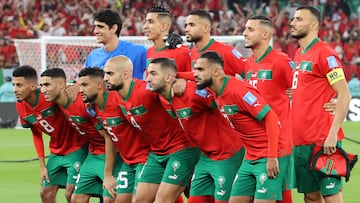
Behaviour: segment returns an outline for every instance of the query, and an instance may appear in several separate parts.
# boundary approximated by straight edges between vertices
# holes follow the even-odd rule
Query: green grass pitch
[[[40,185],[38,161],[32,161],[20,163],[7,163],[2,161],[7,160],[27,160],[37,157],[32,143],[32,139],[30,130],[0,129],[0,181],[1,185],[0,194],[0,202],[23,203],[34,203],[41,202],[39,195]],[[360,163],[357,163],[351,174],[350,182],[344,183],[344,188],[343,195],[346,203],[360,203],[359,193],[360,183]],[[343,127],[347,137],[360,141],[360,122],[346,122]],[[344,139],[343,146],[348,151],[360,155],[360,145]],[[57,197],[58,203],[65,203],[64,190],[59,190]],[[303,197],[294,190],[294,203],[303,202]],[[96,199],[92,199],[91,203],[99,202]],[[45,153],[48,153],[47,148]]]

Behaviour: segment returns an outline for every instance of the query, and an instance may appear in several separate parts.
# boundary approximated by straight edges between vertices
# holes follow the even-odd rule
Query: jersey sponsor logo
[[[300,70],[310,72],[312,72],[312,67],[313,63],[311,62],[306,61],[302,61],[300,65]]]
[[[335,184],[336,186],[335,182],[331,182],[333,183],[330,183],[324,187],[327,189],[331,189],[335,188]]]
[[[327,60],[328,65],[330,69],[331,69],[339,67],[339,65],[337,61],[335,56],[330,56],[326,58]]]
[[[266,192],[267,194],[268,189],[264,187],[261,188],[256,191],[259,193],[265,194]]]
[[[202,98],[206,98],[208,94],[208,92],[206,88],[203,89],[194,91],[196,92],[194,93],[196,94],[202,97]]]
[[[134,107],[129,110],[132,115],[139,116],[144,114],[148,111],[147,110],[143,105],[138,105],[140,106]]]
[[[243,100],[251,106],[257,101],[257,97],[254,95],[249,91],[244,95]]]
[[[265,80],[272,80],[272,70],[269,70],[259,69],[258,74],[258,79]]]
[[[168,178],[171,179],[175,180],[178,179],[178,175],[174,174],[175,175],[169,175]]]
[[[238,59],[239,59],[243,57],[242,55],[238,50],[234,49],[233,48],[232,52],[234,56]]]
[[[216,194],[220,196],[224,196],[226,193],[226,191],[221,189],[222,190],[217,191]]]

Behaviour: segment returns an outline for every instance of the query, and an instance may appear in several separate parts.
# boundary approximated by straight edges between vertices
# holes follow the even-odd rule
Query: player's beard
[[[108,84],[106,85],[107,89],[107,90],[111,91],[115,90],[116,91],[121,90],[123,87],[123,83],[117,85],[113,84]]]
[[[291,34],[292,37],[296,39],[301,39],[307,36],[308,33],[306,32],[300,32],[296,34]]]
[[[195,43],[201,40],[203,38],[201,36],[197,36],[189,35],[192,37],[190,39],[186,38],[186,41],[189,42],[194,42]]]
[[[82,101],[85,103],[92,102],[97,98],[97,94],[93,94],[95,95],[87,96],[85,100]]]
[[[202,84],[197,84],[196,86],[198,90],[200,90],[210,86],[213,84],[212,78],[205,80],[204,79]]]

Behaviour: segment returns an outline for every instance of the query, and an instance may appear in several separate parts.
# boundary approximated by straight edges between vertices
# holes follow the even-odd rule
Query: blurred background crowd
[[[297,6],[304,4],[309,4],[317,7],[321,12],[323,18],[319,35],[322,40],[326,41],[336,50],[343,61],[345,72],[349,73],[346,79],[351,80],[352,74],[360,73],[360,0],[250,0],[175,0],[169,1],[159,0],[43,0],[0,0],[0,68],[15,67],[18,63],[15,47],[11,39],[20,38],[39,38],[43,36],[93,36],[93,23],[92,14],[99,8],[109,7],[118,11],[123,20],[122,36],[143,36],[143,24],[146,13],[153,5],[158,4],[168,8],[173,13],[173,32],[183,35],[186,16],[190,10],[201,8],[210,11],[213,19],[213,28],[212,35],[242,35],[246,18],[255,14],[263,14],[271,18],[276,28],[276,33],[273,39],[273,47],[285,52],[292,58],[298,46],[296,41],[289,34],[289,24]]]

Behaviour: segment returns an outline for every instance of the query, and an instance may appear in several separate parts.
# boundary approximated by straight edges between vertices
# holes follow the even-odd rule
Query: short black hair
[[[58,68],[54,67],[56,68],[52,68],[45,70],[42,74],[41,72],[41,77],[43,77],[47,76],[53,78],[61,78],[65,80],[66,80],[66,75],[63,69],[59,68]]]
[[[317,20],[319,24],[320,27],[321,23],[321,16],[320,11],[316,8],[312,6],[306,5],[301,5],[303,6],[299,6],[296,10],[296,11],[301,10],[306,10],[310,11],[311,14],[316,17]]]
[[[122,30],[122,24],[123,24],[119,14],[117,12],[110,9],[100,9],[100,10],[93,14],[94,21],[97,21],[102,22],[109,26],[109,28],[112,28],[113,25],[117,25],[118,27],[117,31],[116,32],[117,36],[120,36],[121,28]]]
[[[206,52],[199,57],[200,58],[207,59],[210,63],[214,63],[220,65],[223,69],[224,67],[224,62],[222,57],[217,52],[213,51],[210,51]]]
[[[173,60],[172,60],[168,58],[157,58],[153,59],[150,63],[155,64],[160,64],[161,69],[168,69],[176,73],[177,73],[177,68]]]
[[[271,19],[266,16],[260,15],[256,15],[249,17],[248,20],[259,20],[260,22],[260,24],[268,26],[272,28],[273,28],[273,24],[271,20]]]
[[[154,6],[150,9],[150,13],[158,13],[160,17],[161,14],[162,15],[166,16],[171,17],[170,11],[164,7],[156,5]]]
[[[12,74],[13,77],[24,77],[26,80],[31,79],[37,80],[37,73],[35,69],[32,66],[28,65],[24,65],[15,69]]]
[[[195,15],[200,17],[198,18],[207,19],[205,20],[209,21],[210,24],[212,24],[212,19],[210,13],[203,9],[197,9],[192,11],[188,14],[191,15]]]
[[[79,73],[79,77],[84,77],[86,76],[98,78],[104,78],[104,72],[101,68],[97,67],[89,67],[87,68],[83,68]]]

